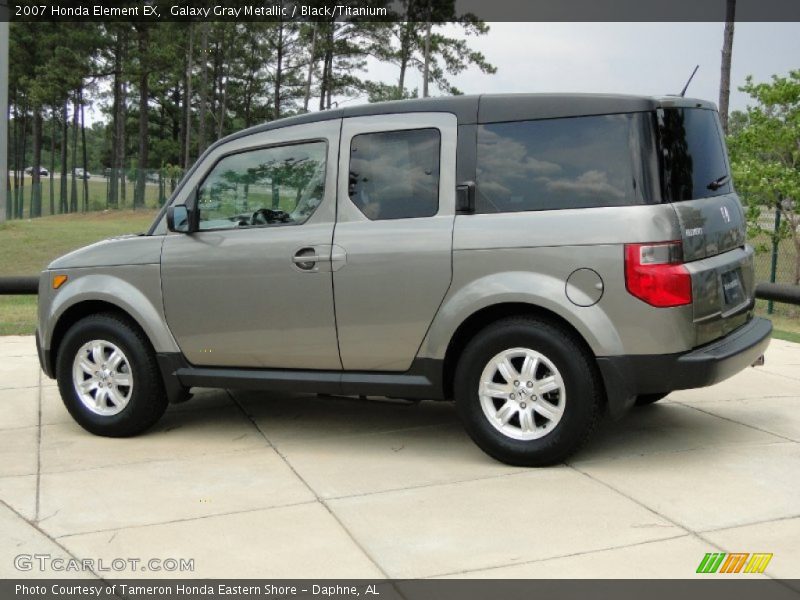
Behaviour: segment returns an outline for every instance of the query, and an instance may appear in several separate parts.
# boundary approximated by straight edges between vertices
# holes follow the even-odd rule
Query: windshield
[[[664,200],[671,202],[677,202],[727,194],[732,191],[726,154],[716,111],[698,108],[667,108],[659,111],[659,130],[663,159],[663,184]]]

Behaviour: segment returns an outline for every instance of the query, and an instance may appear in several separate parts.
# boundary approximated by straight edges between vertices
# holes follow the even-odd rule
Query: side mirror
[[[183,233],[192,233],[191,220],[191,212],[187,206],[183,204],[177,205],[168,207],[166,216],[167,222],[167,227],[169,231]]]

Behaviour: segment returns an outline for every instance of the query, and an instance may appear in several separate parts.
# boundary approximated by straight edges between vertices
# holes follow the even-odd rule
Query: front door
[[[200,212],[200,230],[192,234],[168,234],[164,242],[162,257],[162,286],[167,323],[184,355],[193,365],[243,367],[314,369],[340,369],[333,305],[331,257],[335,210],[335,188],[340,120],[299,126],[251,135],[207,158],[208,166],[197,185],[197,201]]]
[[[340,354],[344,370],[403,371],[408,370],[449,287],[452,273],[451,251],[455,209],[455,181],[457,122],[455,115],[445,113],[414,113],[347,118],[343,120],[340,147],[337,218],[334,239],[337,250],[346,256],[346,263],[335,268],[333,278]]]

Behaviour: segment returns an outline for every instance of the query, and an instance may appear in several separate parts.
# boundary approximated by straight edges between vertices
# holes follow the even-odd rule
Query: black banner
[[[1,0],[0,4],[7,3],[10,21],[201,21],[325,21],[332,20],[387,21],[408,20],[407,5],[396,0],[36,0]],[[413,15],[428,14],[432,21],[444,22],[467,18],[471,15],[487,22],[714,22],[725,21],[726,0],[562,0],[412,0],[412,6],[423,5],[426,11],[415,8]],[[736,0],[736,20],[742,22],[800,21],[800,0]]]
[[[704,580],[393,580],[173,580],[0,580],[0,595],[3,599],[60,600],[96,599],[103,600],[125,599],[130,600],[260,599],[381,600],[529,600],[533,599],[554,600],[573,598],[600,600],[738,600],[797,600],[800,596],[800,580],[777,581],[768,579],[734,580],[713,574]]]

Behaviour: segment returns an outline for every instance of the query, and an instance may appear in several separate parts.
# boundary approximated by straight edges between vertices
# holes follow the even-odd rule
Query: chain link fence
[[[796,247],[791,235],[787,235],[787,224],[785,216],[776,208],[770,208],[762,207],[758,222],[760,233],[751,236],[750,243],[756,248],[755,265],[756,282],[765,282],[798,285],[798,255]],[[757,300],[757,310],[762,314],[771,315],[793,320],[800,318],[800,307],[791,304],[775,303],[763,300]]]

